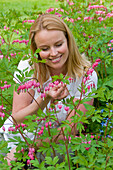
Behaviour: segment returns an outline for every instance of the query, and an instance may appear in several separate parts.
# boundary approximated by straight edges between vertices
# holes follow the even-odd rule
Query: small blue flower
[[[101,134],[102,133],[104,132],[104,131],[100,129],[99,128]]]
[[[103,110],[102,108],[100,113],[103,113],[104,112],[104,108]]]
[[[113,138],[112,136],[108,135],[107,137],[109,138]]]

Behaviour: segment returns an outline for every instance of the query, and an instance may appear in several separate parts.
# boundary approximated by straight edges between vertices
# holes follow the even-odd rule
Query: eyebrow
[[[55,44],[59,43],[60,42],[64,42],[66,40],[57,40],[59,41],[55,42]],[[39,47],[39,48],[46,47],[47,47],[49,46],[45,44],[40,46]]]

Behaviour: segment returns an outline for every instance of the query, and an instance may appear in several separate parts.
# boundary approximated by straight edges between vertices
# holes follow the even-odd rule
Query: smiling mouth
[[[52,59],[48,59],[50,60],[54,63],[59,62],[62,56],[62,55],[60,57],[53,59],[55,58]]]

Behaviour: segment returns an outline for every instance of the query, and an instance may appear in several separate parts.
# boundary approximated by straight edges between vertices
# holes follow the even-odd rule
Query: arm
[[[28,92],[22,92],[18,95],[14,90],[13,102],[13,106],[12,115],[17,122],[20,123],[24,121],[22,120],[24,120],[26,116],[34,114],[36,114],[39,108],[39,107],[43,110],[51,99],[58,99],[66,97],[68,95],[67,93],[63,93],[64,94],[60,96],[60,93],[61,95],[64,90],[65,90],[66,86],[65,84],[61,84],[58,86],[56,86],[51,89],[47,94],[46,92],[46,96],[44,100],[43,100],[40,95],[36,100],[35,102],[35,99],[32,103],[32,101],[35,93],[34,90],[31,89],[28,94]],[[32,95],[33,97],[31,97]]]

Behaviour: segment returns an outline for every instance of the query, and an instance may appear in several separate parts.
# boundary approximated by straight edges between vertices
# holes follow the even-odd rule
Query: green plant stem
[[[2,101],[2,97],[11,107],[12,105],[2,94],[1,96],[1,101]],[[2,90],[2,89],[1,88],[1,90]],[[2,103],[3,103],[4,102],[2,102]]]
[[[105,142],[107,131],[108,126],[109,122],[109,118],[108,118],[106,127],[104,137],[104,144]]]
[[[61,128],[62,133],[64,138],[66,149],[68,161],[69,170],[71,170],[70,162],[69,158],[68,145],[65,140],[65,136],[63,128]]]
[[[56,156],[55,151],[52,145],[51,144],[49,145],[52,147],[54,158]],[[49,124],[48,126],[48,132],[50,138],[51,136],[51,134]],[[52,139],[51,137],[50,143],[51,143],[52,143]]]
[[[107,73],[106,69],[105,60],[104,63],[105,75],[107,78]]]
[[[25,141],[28,146],[30,147],[30,146],[25,137],[19,128],[18,127],[19,132]],[[4,109],[4,113],[5,112],[10,116],[11,116],[13,120],[15,123],[14,125],[18,125],[18,124],[12,115],[11,115],[6,111]]]
[[[75,152],[75,156],[77,156],[77,149]],[[76,168],[78,168],[78,163],[76,163]]]
[[[102,79],[104,79],[103,74],[103,66],[101,61],[101,75]]]
[[[34,100],[40,108],[41,108],[38,102],[37,101],[34,97],[35,96],[33,96],[28,92],[30,91],[27,91],[28,93],[32,98],[33,99],[34,99]],[[18,79],[17,78],[12,75],[14,74],[11,74],[7,69],[7,72],[11,75],[20,83]],[[41,109],[41,110],[42,110],[43,109]]]
[[[108,152],[106,155],[106,161],[105,170],[106,170],[107,166],[107,164],[109,160],[110,157],[108,157]]]
[[[2,88],[1,91],[1,102],[3,106],[3,99],[2,92]]]
[[[27,91],[28,93],[37,104],[39,107],[40,109],[41,107],[37,101],[34,97],[34,95],[33,97],[29,91]],[[41,108],[41,110],[42,110],[42,109]]]

